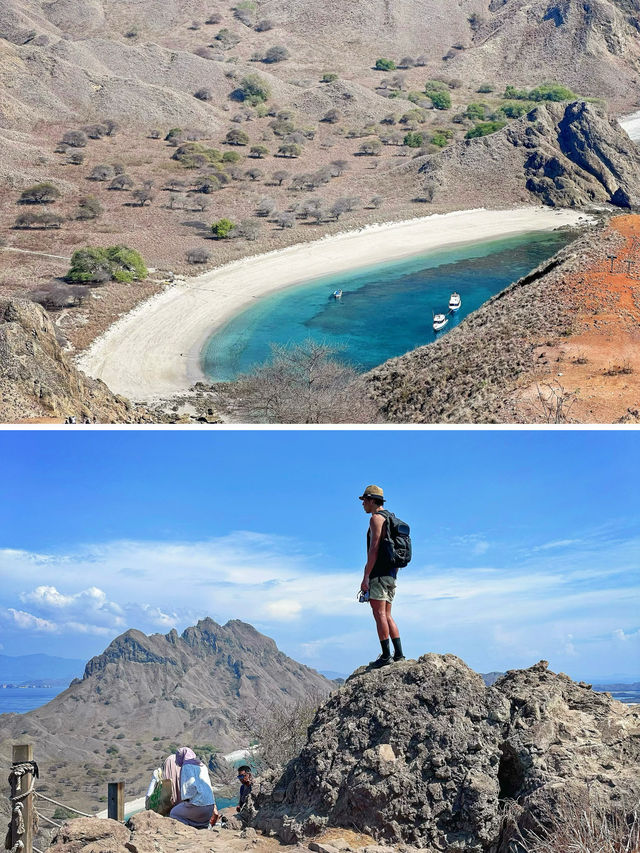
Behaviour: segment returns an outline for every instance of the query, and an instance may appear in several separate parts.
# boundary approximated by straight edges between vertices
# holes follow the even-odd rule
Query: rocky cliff
[[[601,108],[584,101],[577,101],[567,105],[550,103],[538,107],[522,118],[494,134],[455,145],[436,156],[432,155],[413,165],[423,183],[423,190],[436,202],[451,204],[463,197],[474,203],[499,205],[509,199],[543,203],[561,207],[581,207],[591,204],[606,203],[625,208],[640,205],[640,150],[616,122],[608,118]]]
[[[544,806],[552,809],[565,798],[577,798],[588,788],[607,802],[635,802],[640,791],[637,768],[640,757],[640,714],[632,708],[591,690],[590,685],[573,682],[567,675],[551,673],[544,661],[526,670],[510,671],[489,687],[456,656],[429,654],[381,671],[358,670],[318,711],[301,754],[274,782],[265,781],[255,799],[254,825],[268,831],[278,831],[288,842],[315,834],[327,826],[349,827],[392,843],[403,843],[443,853],[466,851],[506,853],[516,828],[507,828],[503,819],[506,801],[515,802],[521,828]]]
[[[61,422],[68,416],[75,416],[78,422],[138,423],[152,420],[144,410],[133,407],[127,400],[112,393],[101,381],[92,379],[75,369],[59,341],[55,327],[46,311],[35,303],[25,300],[10,300],[0,304],[0,419],[4,422],[14,423],[30,419],[50,418]]]
[[[31,741],[41,770],[40,790],[55,792],[65,779],[71,779],[70,792],[65,792],[65,802],[87,811],[87,806],[100,809],[99,797],[116,768],[119,776],[127,782],[127,799],[144,794],[151,770],[163,760],[172,744],[198,746],[202,754],[210,755],[248,745],[249,735],[239,721],[240,714],[264,715],[271,706],[292,703],[311,694],[328,694],[334,685],[318,673],[298,663],[279,651],[275,643],[244,622],[233,620],[222,626],[207,618],[179,635],[176,631],[148,636],[132,629],[114,640],[102,654],[89,660],[83,677],[46,705],[28,713],[0,715],[0,756],[8,760],[12,739]]]

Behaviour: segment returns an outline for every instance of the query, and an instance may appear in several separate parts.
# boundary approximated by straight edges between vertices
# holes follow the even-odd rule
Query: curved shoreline
[[[515,209],[495,211],[483,209],[457,211],[397,222],[377,224],[235,261],[170,287],[144,302],[114,324],[77,358],[77,366],[90,376],[103,380],[112,391],[136,401],[152,401],[186,391],[195,381],[207,380],[201,369],[201,352],[207,340],[217,329],[253,301],[281,289],[324,276],[422,254],[432,250],[535,231],[552,230],[563,225],[574,225],[588,216],[583,212],[529,206]]]

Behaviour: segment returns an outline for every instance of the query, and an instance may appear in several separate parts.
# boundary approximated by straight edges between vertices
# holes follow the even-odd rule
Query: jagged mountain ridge
[[[119,754],[118,768],[130,791],[141,791],[151,769],[161,761],[169,743],[204,745],[226,752],[248,744],[249,734],[238,721],[241,714],[266,715],[270,706],[294,702],[310,695],[327,695],[334,686],[325,677],[281,653],[274,642],[243,621],[233,620],[221,627],[208,617],[179,635],[176,631],[148,636],[132,628],[115,639],[104,652],[88,661],[83,677],[46,705],[24,715],[12,714],[0,715],[0,755],[8,760],[11,742],[32,742],[43,780],[54,791],[58,779],[70,772],[75,778],[72,805],[98,805],[93,798],[102,793],[102,777],[112,754]]]

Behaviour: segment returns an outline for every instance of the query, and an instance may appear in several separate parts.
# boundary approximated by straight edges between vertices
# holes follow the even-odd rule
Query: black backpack
[[[409,525],[387,510],[379,510],[378,514],[383,515],[387,522],[385,535],[381,542],[380,547],[388,565],[392,568],[397,569],[407,566],[412,557],[412,548]]]

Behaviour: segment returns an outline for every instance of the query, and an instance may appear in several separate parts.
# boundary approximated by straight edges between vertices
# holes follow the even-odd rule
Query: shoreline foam
[[[168,288],[140,305],[113,325],[78,358],[77,366],[90,376],[101,379],[115,392],[136,401],[153,401],[186,391],[195,381],[207,380],[201,369],[201,352],[206,342],[215,331],[253,301],[284,288],[325,276],[418,255],[434,250],[536,231],[552,230],[564,225],[574,225],[588,217],[582,212],[531,206],[497,211],[483,209],[465,210],[396,222],[377,224],[235,261]]]

